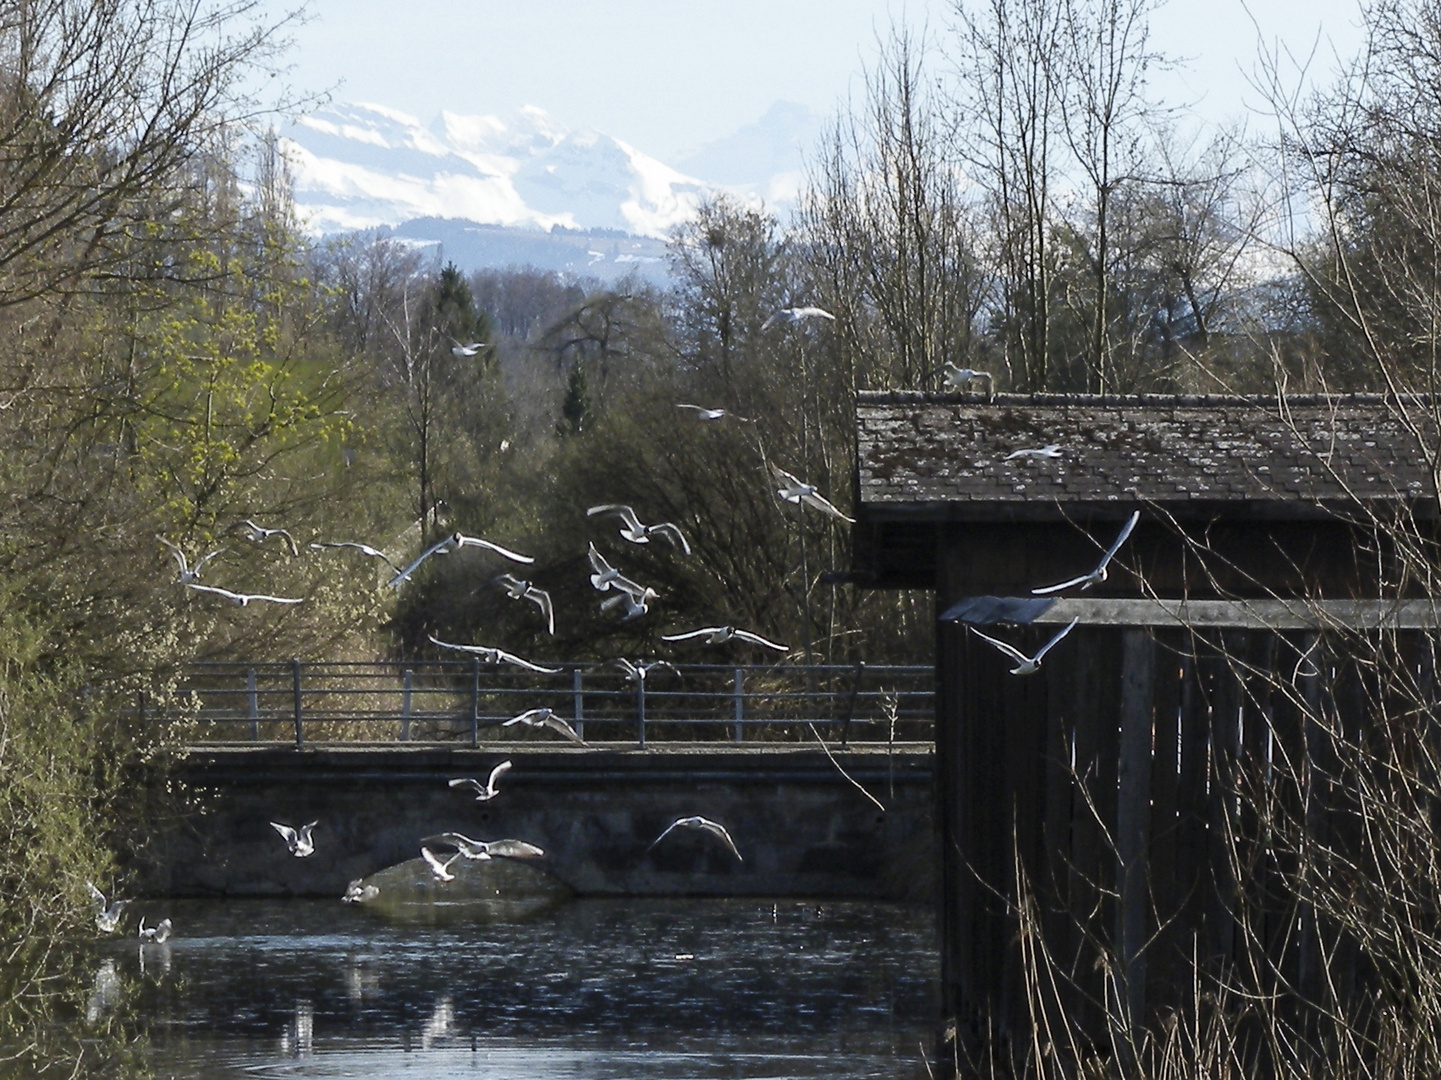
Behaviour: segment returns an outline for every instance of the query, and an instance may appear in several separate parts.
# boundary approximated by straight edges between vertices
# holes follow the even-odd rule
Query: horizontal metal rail
[[[556,740],[555,733],[502,724],[529,709],[549,707],[588,742],[646,745],[648,738],[681,741],[781,741],[813,738],[807,724],[839,741],[930,741],[934,729],[934,668],[887,665],[679,665],[676,671],[654,669],[648,678],[634,683],[612,666],[564,663],[555,674],[466,661],[418,661],[409,663],[291,662],[199,663],[186,667],[172,692],[139,704],[144,723],[187,725],[183,736],[193,742],[376,743],[389,741],[480,744],[482,736],[507,743],[533,738]]]

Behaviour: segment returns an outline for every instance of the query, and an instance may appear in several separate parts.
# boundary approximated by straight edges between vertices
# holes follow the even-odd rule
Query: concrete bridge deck
[[[932,746],[926,743],[852,745],[831,758],[815,744],[657,744],[650,749],[557,747],[532,741],[455,748],[417,745],[288,747],[272,745],[196,746],[161,765],[156,780],[180,792],[180,810],[136,857],[142,889],[153,896],[340,896],[349,881],[418,855],[420,838],[443,830],[487,840],[509,837],[535,842],[547,851],[538,865],[584,896],[733,895],[918,900],[931,898],[935,884]],[[699,814],[725,823],[745,859],[740,863],[702,833],[677,832],[652,851],[648,846],[676,816]],[[447,786],[453,776],[485,777],[497,761],[512,760],[496,800],[478,804],[466,790]],[[315,821],[316,853],[307,859],[292,858],[269,823]]]

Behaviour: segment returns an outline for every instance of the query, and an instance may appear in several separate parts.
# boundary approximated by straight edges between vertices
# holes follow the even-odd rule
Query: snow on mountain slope
[[[605,134],[564,129],[538,108],[525,108],[509,119],[444,113],[429,127],[405,113],[370,104],[334,104],[303,118],[282,133],[293,172],[297,206],[314,231],[325,233],[401,223],[416,218],[464,219],[483,224],[539,228],[616,229],[656,238],[691,216],[710,187]]]

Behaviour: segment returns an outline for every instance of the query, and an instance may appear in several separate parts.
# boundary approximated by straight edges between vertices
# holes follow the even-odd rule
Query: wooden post
[[[645,680],[643,676],[637,679],[636,693],[638,749],[644,750],[646,746]]]
[[[1120,736],[1116,830],[1118,903],[1116,935],[1122,992],[1131,1030],[1136,1032],[1145,1021],[1146,958],[1148,885],[1147,854],[1149,846],[1155,657],[1155,642],[1145,630],[1129,629],[1122,632]]]
[[[742,667],[735,667],[734,672],[734,691],[733,695],[734,701],[734,719],[733,740],[737,743],[741,743],[743,736],[743,706],[744,694],[743,685],[744,673]]]
[[[302,749],[304,745],[303,732],[302,683],[302,666],[298,658],[293,658],[291,662],[292,670],[293,696],[293,708],[296,749]]]
[[[848,744],[848,731],[853,717],[865,670],[865,660],[859,660],[856,664],[853,682],[845,715],[841,727],[841,745],[844,749]]]

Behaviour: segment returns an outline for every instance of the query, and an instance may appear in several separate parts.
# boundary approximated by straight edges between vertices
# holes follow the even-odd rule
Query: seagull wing
[[[107,902],[105,896],[91,882],[85,881],[87,892],[97,914],[104,913],[107,907]]]
[[[632,530],[641,531],[643,527],[632,507],[622,504],[603,504],[587,508],[587,516],[594,516],[602,514],[614,514],[622,518],[625,524]]]
[[[490,662],[504,662],[537,672],[551,674],[558,673],[564,669],[543,666],[524,659],[514,654],[498,649],[492,649],[496,658]]]
[[[195,582],[187,582],[186,586],[192,590],[206,592],[222,596],[242,605],[248,602],[250,597],[222,588],[200,584]]]
[[[681,529],[673,523],[665,522],[651,526],[650,531],[657,534],[665,536],[674,546],[680,549],[683,555],[687,556],[691,555],[691,548]]]
[[[663,839],[687,820],[686,818],[679,818],[666,827],[656,838],[647,849],[649,851],[659,844]]]
[[[740,861],[744,861],[727,829],[720,823],[708,819],[700,818],[696,827],[711,833],[721,839],[732,854]]]
[[[278,535],[284,538],[290,550],[293,557],[298,557],[299,553],[298,545],[291,533],[284,529],[269,530],[270,534]]]
[[[1031,591],[1033,595],[1047,595],[1057,593],[1074,587],[1088,585],[1095,580],[1093,572],[1050,586],[1034,588]]]
[[[621,670],[630,681],[637,681],[644,677],[640,668],[634,663],[627,658],[619,657],[612,660],[611,664]]]
[[[552,713],[541,722],[543,726],[548,727],[562,735],[570,741],[582,746],[587,746],[585,742],[569,723]]]
[[[455,788],[465,786],[471,786],[478,795],[484,794],[485,789],[479,781],[473,778],[465,777],[453,778],[448,781],[448,787]]]
[[[517,724],[522,724],[533,727],[541,722],[538,718],[547,714],[552,710],[542,707],[525,711],[503,722],[501,727],[507,727]]]
[[[526,583],[509,572],[498,574],[493,580],[496,584],[500,585],[516,597],[524,594]]]
[[[854,523],[855,519],[843,513],[825,498],[815,491],[801,495],[801,501],[805,504],[849,523]]]
[[[293,849],[298,842],[298,836],[296,830],[289,826],[284,824],[272,821],[270,824],[280,835],[285,841],[289,847]]]
[[[275,596],[263,594],[245,594],[240,597],[240,602],[247,603],[250,601],[263,601],[290,605],[302,603],[305,598],[292,598]]]
[[[512,762],[508,759],[497,764],[491,771],[488,777],[486,787],[486,793],[489,797],[493,797],[496,793],[496,784],[499,778],[512,768]]]
[[[454,876],[448,873],[448,867],[460,857],[460,852],[443,862],[427,847],[422,845],[420,849],[422,856],[436,877],[441,880],[449,880]]]
[[[459,547],[477,546],[493,552],[505,558],[518,563],[527,564],[535,562],[534,557],[521,554],[490,541],[478,538],[467,537],[457,533],[454,538]]]
[[[205,565],[225,551],[223,548],[213,550],[202,557],[195,565],[192,572],[197,577]]]
[[[487,846],[488,853],[494,856],[514,858],[535,858],[544,856],[543,849],[527,842],[513,839],[503,839],[490,842]]]
[[[180,548],[163,537],[157,534],[155,538],[169,549],[177,562],[182,576],[188,576],[190,573],[186,558]]]
[[[669,641],[678,641],[692,639],[702,637],[708,637],[725,628],[721,627],[707,627],[684,633],[671,635],[662,635],[662,640]]]
[[[476,845],[476,841],[456,832],[446,832],[426,837],[420,841],[423,848],[431,844],[461,849],[468,846]]]
[[[1078,623],[1079,618],[1073,618],[1073,620],[1051,638],[1035,655],[1033,662],[1038,665],[1049,650],[1067,636]]]
[[[440,640],[433,635],[428,635],[430,641],[440,647],[468,653],[479,656],[486,662],[496,662],[496,654],[500,651],[489,647],[451,643]]]
[[[788,650],[788,646],[770,641],[755,633],[735,628],[732,633],[733,638],[770,648],[774,650],[784,652]]]
[[[1032,663],[1032,658],[1027,656],[1018,649],[1008,643],[987,635],[971,626],[971,631],[1010,658],[1020,664],[1028,664]]]
[[[451,545],[452,539],[448,537],[427,549],[386,583],[391,587],[397,587],[411,576],[428,558]]]
[[[1139,521],[1140,511],[1138,510],[1133,512],[1123,527],[1116,539],[1106,551],[1101,560],[1097,570],[1105,569],[1120,547],[1124,544]]]
[[[555,632],[553,605],[549,593],[531,585],[523,594],[524,598],[530,600],[538,605],[546,619],[548,631],[553,636]]]

